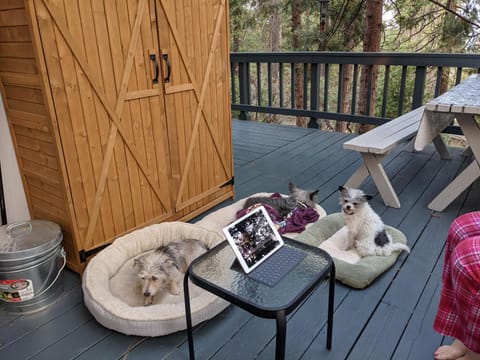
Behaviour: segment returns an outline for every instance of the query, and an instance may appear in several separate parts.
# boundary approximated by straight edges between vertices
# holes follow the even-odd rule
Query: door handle
[[[155,54],[150,54],[149,56],[151,61],[154,63],[155,71],[155,76],[152,80],[153,84],[158,84],[159,70],[159,64],[158,62]]]
[[[171,65],[169,59],[168,54],[162,54],[162,59],[166,62],[167,70],[167,74],[165,78],[164,79],[164,83],[169,83],[170,81],[171,69]]]

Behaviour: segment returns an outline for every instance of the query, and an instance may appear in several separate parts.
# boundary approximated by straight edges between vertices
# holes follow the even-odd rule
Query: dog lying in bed
[[[275,198],[264,196],[251,197],[246,200],[243,208],[246,209],[257,204],[266,204],[275,208],[282,217],[286,217],[294,209],[300,206],[304,208],[314,208],[317,204],[317,195],[320,190],[311,191],[298,188],[291,182],[289,184],[289,193],[287,198]]]
[[[160,247],[148,254],[142,255],[135,259],[133,266],[138,268],[138,277],[144,298],[144,305],[152,305],[155,295],[163,289],[168,290],[171,295],[179,295],[181,290],[181,282],[186,271],[193,260],[208,250],[206,246],[200,241],[192,239],[179,240]]]

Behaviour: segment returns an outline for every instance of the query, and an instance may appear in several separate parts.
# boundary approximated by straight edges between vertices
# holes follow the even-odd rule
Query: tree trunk
[[[347,113],[351,104],[351,100],[349,96],[348,96],[351,92],[352,82],[352,78],[353,64],[345,64],[343,68],[342,85],[342,94],[343,94],[340,105],[342,113]],[[355,44],[354,35],[352,32],[352,28],[349,28],[345,33],[343,42],[344,48],[348,51],[353,51]],[[336,132],[346,133],[348,128],[348,122],[336,121],[335,128]]]
[[[280,0],[270,0],[271,9],[271,13],[269,19],[269,45],[270,51],[274,52],[278,52],[280,48],[280,33],[281,29],[280,8]],[[279,92],[278,88],[279,78],[279,63],[272,63],[271,67],[272,75],[272,106],[279,105]],[[273,114],[269,121],[270,122],[277,122],[277,117]]]
[[[383,0],[367,0],[366,14],[363,47],[363,52],[378,52],[380,47],[382,20]],[[363,66],[360,81],[359,113],[362,115],[374,115],[376,98],[376,86],[378,74],[378,70],[376,66]],[[373,125],[364,124],[360,126],[359,133],[363,133],[373,128]],[[368,98],[369,89],[371,94],[370,99],[370,105],[368,108],[367,96]]]
[[[442,52],[449,53],[453,52],[454,42],[449,34],[448,27],[449,23],[452,19],[453,15],[446,12],[444,16],[443,26],[442,33],[441,41],[442,47]],[[448,67],[443,68],[440,85],[440,95],[447,91],[449,87],[450,68]],[[454,0],[447,0],[446,7],[450,10],[455,10],[455,4]]]
[[[301,0],[293,0],[292,3],[291,28],[292,33],[293,51],[300,51],[300,38],[298,32],[300,28],[301,24],[301,16],[302,12],[301,7]],[[295,92],[295,97],[294,102],[297,109],[303,109],[303,88],[304,84],[303,73],[303,68],[301,64],[295,64],[293,70],[295,73],[295,83],[290,86],[294,86]],[[308,119],[301,116],[296,116],[296,126],[307,128]]]

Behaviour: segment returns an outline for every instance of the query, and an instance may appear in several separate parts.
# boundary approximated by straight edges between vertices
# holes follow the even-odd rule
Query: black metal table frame
[[[193,333],[188,280],[189,278],[196,285],[253,314],[260,317],[276,319],[276,349],[275,360],[282,360],[285,358],[286,336],[286,316],[299,306],[328,276],[329,278],[329,290],[326,346],[329,351],[332,345],[333,315],[335,284],[335,266],[330,256],[325,252],[329,261],[329,265],[325,267],[324,271],[301,292],[288,306],[281,308],[262,308],[252,304],[248,303],[229,293],[225,290],[192,273],[192,267],[196,262],[200,261],[221,246],[224,246],[224,241],[192,262],[184,277],[184,294],[189,352],[190,359],[194,360],[195,356],[194,352]]]

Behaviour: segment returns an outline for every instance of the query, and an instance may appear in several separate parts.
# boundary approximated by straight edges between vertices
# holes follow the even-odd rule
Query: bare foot
[[[475,353],[469,350],[465,353],[465,355],[457,359],[458,360],[480,360],[480,353]]]
[[[440,360],[454,360],[459,358],[466,354],[468,349],[466,347],[463,343],[456,339],[451,345],[444,345],[439,347],[434,353],[435,359]],[[463,360],[469,360],[468,358]]]

